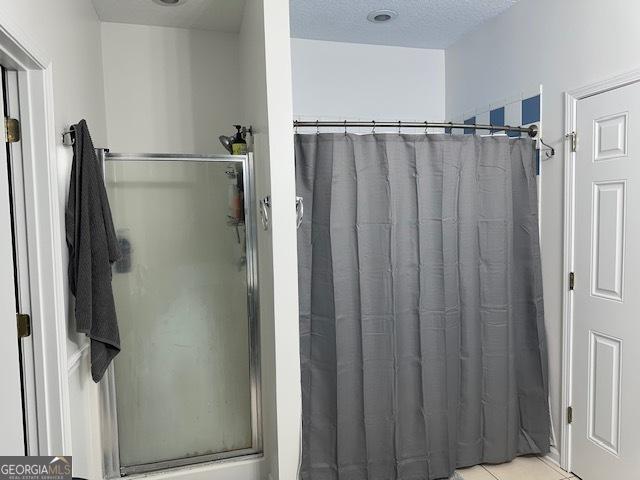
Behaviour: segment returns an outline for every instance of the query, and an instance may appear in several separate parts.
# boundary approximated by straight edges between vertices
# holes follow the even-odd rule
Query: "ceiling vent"
[[[164,6],[176,6],[184,4],[187,0],[153,0],[153,2],[159,5]]]
[[[371,11],[367,16],[368,20],[373,23],[383,23],[388,22],[394,19],[398,16],[398,12],[393,10],[383,9],[378,10]]]

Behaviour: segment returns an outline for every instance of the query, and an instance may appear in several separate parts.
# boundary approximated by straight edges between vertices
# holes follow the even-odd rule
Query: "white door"
[[[578,147],[575,168],[575,278],[573,328],[572,443],[572,470],[584,480],[602,480],[618,478],[640,478],[640,214],[640,82],[580,100],[577,107]]]
[[[12,224],[10,201],[8,162],[3,127],[0,145],[0,455],[25,455],[24,442],[23,419],[19,353],[16,316],[16,286],[15,288]],[[4,109],[1,82],[0,85],[0,120],[4,120]]]

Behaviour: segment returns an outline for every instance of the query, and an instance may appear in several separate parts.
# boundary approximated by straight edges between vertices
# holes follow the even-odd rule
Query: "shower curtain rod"
[[[528,127],[519,126],[476,124],[464,124],[449,122],[404,122],[400,121],[396,122],[380,121],[382,122],[370,121],[302,121],[294,120],[293,125],[294,128],[302,127],[300,128],[313,127],[317,129],[324,127],[344,127],[346,129],[350,127],[361,127],[372,128],[375,133],[375,127],[396,128],[400,129],[405,128],[442,128],[484,130],[507,131],[526,133],[531,137],[536,137],[538,132],[538,128],[535,124]]]

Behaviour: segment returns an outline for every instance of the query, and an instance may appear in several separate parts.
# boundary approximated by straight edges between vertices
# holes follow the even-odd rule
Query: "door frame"
[[[564,172],[564,207],[563,284],[563,337],[561,398],[562,408],[562,435],[560,449],[560,466],[570,472],[572,465],[572,428],[567,419],[567,412],[572,403],[572,381],[573,367],[572,363],[573,349],[573,326],[574,296],[569,287],[569,274],[574,271],[575,215],[575,176],[577,152],[572,151],[571,141],[566,141],[564,148],[564,157],[566,161]],[[640,69],[629,72],[565,92],[565,137],[576,131],[578,102],[583,99],[636,83],[640,81]],[[577,136],[578,145],[581,137]]]
[[[0,62],[9,69],[17,71],[21,122],[22,152],[20,163],[23,175],[24,211],[27,234],[26,243],[28,261],[17,266],[28,274],[29,304],[33,331],[27,341],[31,342],[33,357],[24,363],[33,369],[33,380],[24,390],[26,408],[24,412],[29,431],[36,433],[28,436],[27,455],[71,455],[71,430],[67,359],[67,298],[64,285],[64,231],[58,192],[57,147],[60,143],[54,123],[53,65],[49,57],[6,12],[0,12]]]

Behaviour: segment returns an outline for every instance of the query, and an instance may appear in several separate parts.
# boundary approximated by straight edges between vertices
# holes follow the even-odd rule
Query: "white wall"
[[[226,132],[238,112],[243,112],[243,121],[257,126],[256,154],[258,191],[273,194],[273,230],[261,234],[260,249],[263,343],[263,390],[265,438],[265,460],[223,463],[212,470],[210,465],[164,474],[157,478],[257,478],[295,478],[298,456],[300,410],[296,257],[294,201],[293,150],[290,121],[292,116],[291,98],[288,5],[287,0],[248,0],[241,35],[242,79],[229,74],[231,88],[225,89],[220,97],[214,87],[199,94],[201,85],[171,79],[173,84],[186,89],[194,116],[192,137],[175,136],[176,143],[159,143],[157,149],[181,151],[191,146],[201,152],[217,146],[218,126],[208,127],[206,133],[197,128],[206,124],[195,121],[209,115],[212,105],[217,107],[216,118],[223,111],[230,116],[220,122]],[[130,98],[135,108],[130,113],[116,92],[110,129],[107,140],[100,25],[90,1],[0,0],[0,25],[6,20],[18,28],[52,61],[54,98],[55,133],[57,152],[60,212],[60,241],[64,245],[63,214],[66,201],[72,150],[61,145],[59,133],[81,118],[87,119],[96,146],[108,146],[113,150],[136,150],[155,145],[155,130],[150,133],[143,122],[135,126],[140,134],[136,139],[118,130],[122,121],[125,125],[131,118],[148,121],[161,113],[146,95],[152,83],[143,83],[130,90],[143,98]],[[70,331],[68,344],[73,451],[74,459],[74,475],[93,479],[101,476],[101,450],[99,430],[98,392],[90,377],[87,341]],[[236,67],[216,62],[216,71],[211,71],[211,62],[206,62],[200,77],[218,78]],[[176,34],[175,43],[163,44],[166,49],[193,47],[202,54],[201,44],[192,37],[188,41]],[[135,43],[121,44],[120,56],[136,55],[140,46]],[[165,113],[177,112],[184,119],[184,106],[164,103]],[[105,77],[110,86],[117,84],[128,72],[120,71],[121,78],[111,78],[111,68]],[[166,122],[154,125],[170,138]],[[145,80],[164,81],[166,71],[162,68],[160,77]],[[150,55],[155,48],[142,44]],[[203,65],[188,63],[194,70]],[[234,96],[239,91],[245,102]],[[143,117],[140,110],[149,106]],[[269,157],[275,160],[269,168]],[[65,309],[71,303],[65,298]],[[172,95],[181,96],[182,89]]]
[[[101,27],[103,68],[108,140],[105,145],[113,152],[135,152],[227,154],[217,138],[220,134],[230,135],[233,131],[233,124],[239,122],[242,111],[242,92],[238,86],[240,71],[238,34],[164,27],[111,23],[103,23]],[[233,463],[211,467],[206,471],[218,478],[230,478],[236,475],[250,477],[256,469],[255,462]],[[205,398],[206,383],[200,383],[201,391],[194,392],[193,399]],[[122,325],[123,345],[125,347],[127,327]],[[99,459],[99,450],[94,450],[93,455]],[[114,209],[114,221],[118,222],[117,213]],[[114,280],[114,289],[118,288],[118,282]]]
[[[198,30],[113,23],[102,23],[103,62],[108,138],[108,146],[112,152],[201,153],[227,153],[218,140],[219,134],[229,135],[234,131],[233,124],[238,123],[242,107],[241,102],[243,93],[238,87],[240,70],[237,34]]]
[[[262,0],[246,0],[240,34],[240,86],[245,95],[243,100],[242,123],[253,127],[254,136],[248,139],[249,147],[254,153],[254,176],[256,199],[254,206],[258,209],[258,201],[270,193],[269,147],[265,55],[264,22],[264,6]],[[257,231],[258,251],[259,322],[260,326],[261,389],[264,462],[260,469],[260,479],[266,479],[277,472],[277,444],[275,346],[274,335],[275,325],[273,295],[274,282],[273,277],[272,239],[270,233],[259,226]]]
[[[272,224],[271,228],[274,290],[273,294],[276,385],[277,470],[272,477],[279,480],[296,479],[299,461],[301,432],[301,406],[297,256],[297,234],[296,230],[294,148],[292,130],[293,107],[292,102],[292,73],[290,43],[289,0],[264,0],[264,29],[269,145],[269,162],[272,208]]]
[[[290,70],[288,4],[287,0],[247,0],[240,35],[130,25],[104,24],[102,30],[109,148],[113,151],[223,152],[217,140],[219,133],[230,133],[230,126],[237,122],[254,127],[255,139],[256,198],[271,195],[273,203],[271,215],[273,225],[269,231],[259,230],[259,270],[264,460],[236,462],[191,470],[195,478],[258,478],[294,478],[298,463],[300,404],[297,292],[297,272],[296,251]],[[165,473],[162,478],[173,478],[186,473]]]
[[[244,93],[244,122],[254,127],[257,200],[268,194],[272,198],[271,227],[268,231],[258,228],[258,236],[262,365],[262,388],[265,462],[261,477],[276,480],[295,479],[298,465],[301,409],[300,388],[296,242],[295,219],[295,182],[293,164],[293,153],[290,49],[289,44],[289,0],[247,0],[240,36],[240,46],[242,89]]]
[[[220,134],[231,134],[236,123],[261,125],[259,112],[266,112],[266,84],[264,71],[253,66],[264,60],[264,43],[262,23],[262,0],[246,6],[242,34],[112,23],[103,23],[102,30],[108,145],[112,152],[130,152],[227,153],[217,139]],[[277,450],[270,440],[275,438],[275,426],[269,427],[268,419],[274,415],[275,404],[263,400],[265,459],[238,460],[163,473],[161,478],[180,478],[253,479],[264,478],[273,469],[262,466],[273,457],[269,452]],[[261,254],[261,310],[271,304],[271,291],[262,286],[271,276],[270,249]],[[273,344],[263,340],[262,366],[267,378],[275,377],[273,356],[268,354]],[[260,157],[259,167],[263,184],[266,176],[263,171],[268,166],[268,155]],[[269,392],[270,384],[265,382],[264,391]],[[273,322],[273,314],[264,317]],[[255,59],[249,66],[246,59]],[[193,398],[202,397],[204,390]]]
[[[447,115],[454,115],[515,93],[539,83],[543,84],[542,111],[544,140],[556,147],[556,157],[542,163],[542,246],[546,320],[549,346],[551,399],[555,430],[559,436],[562,418],[560,392],[561,381],[562,327],[563,167],[566,161],[563,157],[564,111],[563,92],[602,79],[640,67],[640,30],[637,25],[640,14],[640,2],[632,0],[522,0],[510,9],[459,41],[446,51],[446,71]]]
[[[320,118],[383,120],[443,121],[445,117],[445,59],[444,50],[437,50],[370,45],[299,39],[291,39],[293,83],[293,103],[294,113],[297,117]]]
[[[64,225],[64,208],[66,201],[72,155],[72,149],[62,146],[60,133],[72,124],[85,117],[91,130],[94,142],[102,146],[106,141],[105,113],[102,72],[100,26],[91,1],[63,0],[53,2],[45,0],[22,0],[18,2],[7,0],[0,0],[0,24],[9,24],[18,29],[52,63],[53,79],[55,130],[48,133],[55,139],[59,198],[59,231],[61,244],[65,246]],[[87,368],[88,357],[82,355],[80,348],[85,342],[84,338],[70,331],[67,348],[70,365],[70,381],[69,392],[72,410],[71,418],[73,451],[74,459],[74,475],[96,478],[88,454],[92,446],[92,429],[96,427],[92,420],[91,400],[96,392]],[[61,300],[68,312],[71,304],[66,298]],[[61,452],[40,452],[44,454],[58,454]],[[68,292],[66,275],[63,280]],[[64,266],[67,261],[64,247]]]

